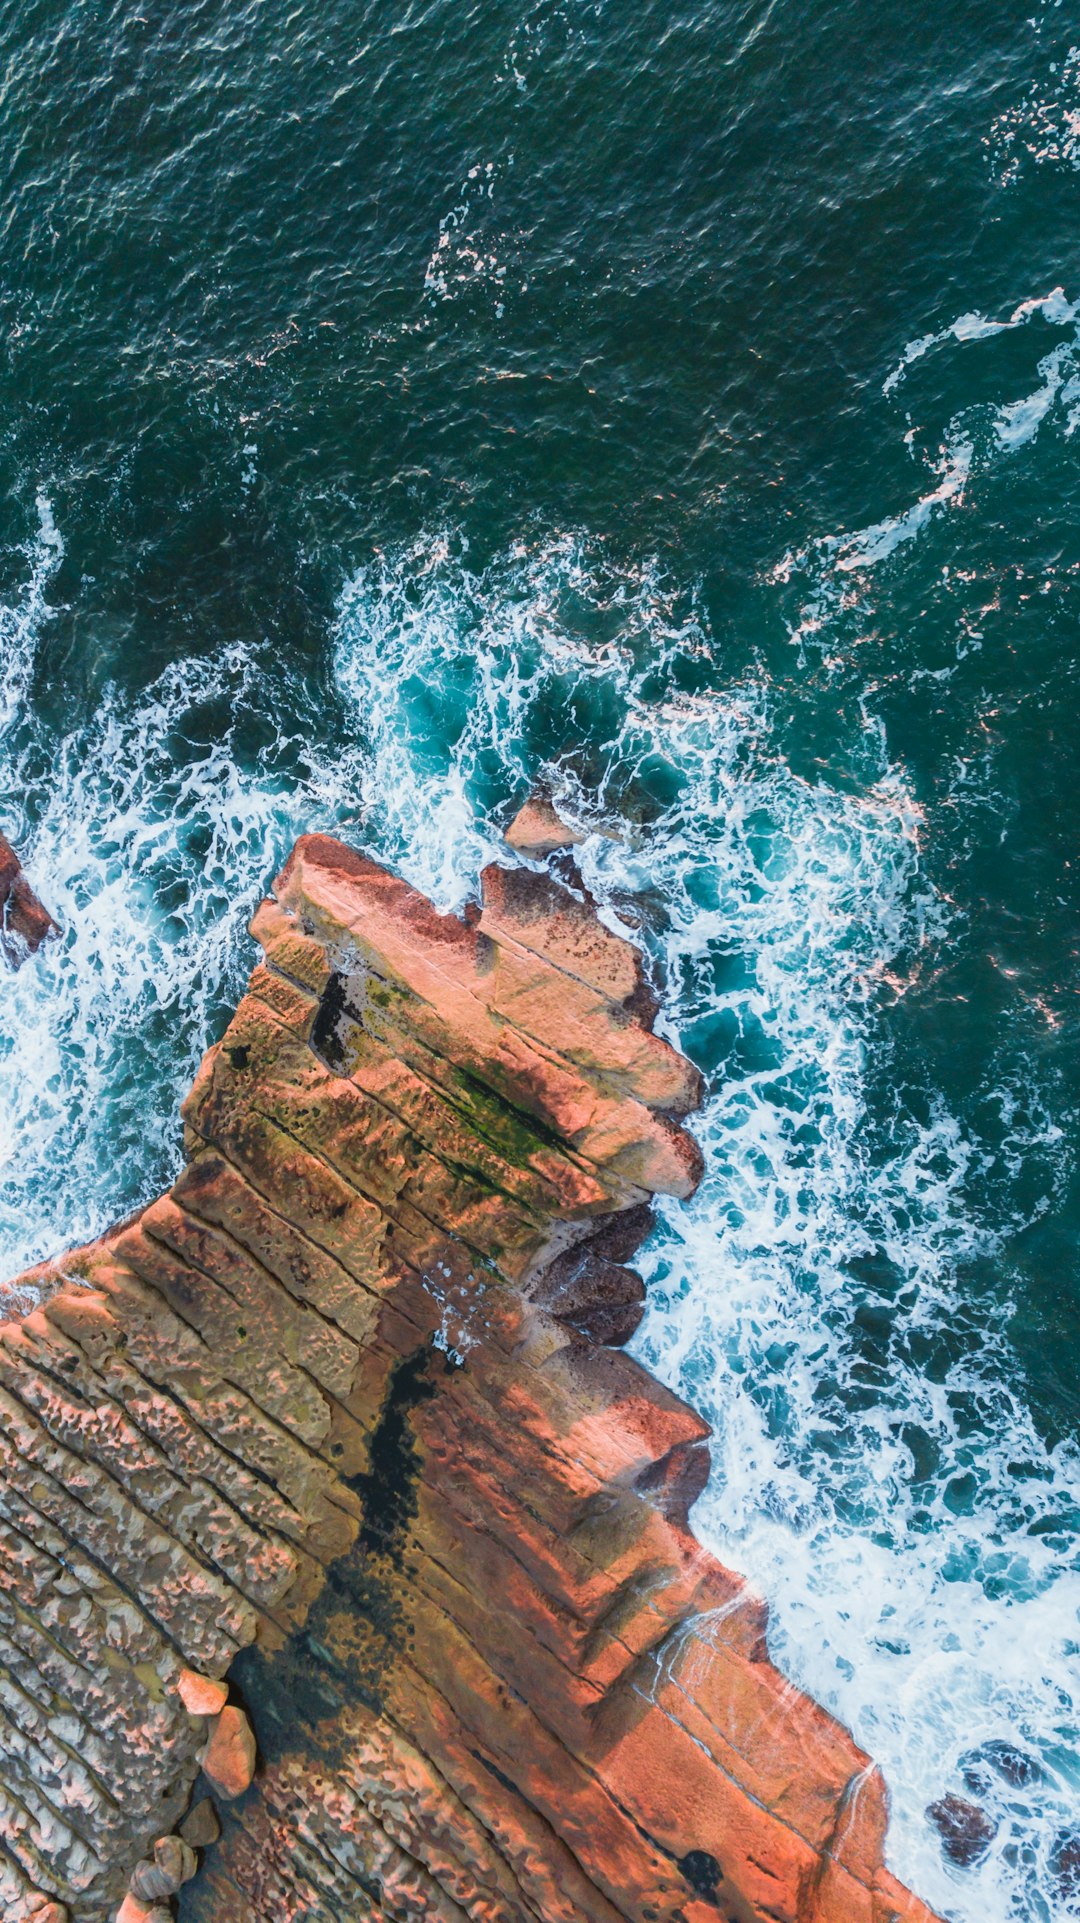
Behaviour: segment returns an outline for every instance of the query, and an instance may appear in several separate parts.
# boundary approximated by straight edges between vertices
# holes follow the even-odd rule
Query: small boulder
[[[174,1834],[168,1834],[157,1839],[154,1845],[153,1860],[145,1859],[137,1863],[131,1876],[129,1886],[133,1895],[145,1902],[151,1903],[173,1895],[196,1873],[197,1863],[195,1853],[189,1842]]]
[[[116,1923],[172,1923],[171,1913],[167,1905],[162,1903],[147,1904],[129,1892],[116,1913]]]
[[[982,1809],[951,1792],[929,1806],[926,1813],[941,1835],[944,1854],[959,1867],[970,1867],[984,1855],[996,1833],[996,1825]]]
[[[226,1682],[211,1679],[190,1668],[185,1668],[180,1671],[177,1689],[185,1708],[192,1715],[207,1717],[218,1715],[225,1706],[228,1699],[228,1686]]]
[[[218,1716],[201,1760],[203,1771],[209,1781],[224,1797],[232,1799],[241,1796],[250,1786],[254,1774],[256,1751],[254,1736],[247,1715],[237,1705],[227,1705]]]
[[[560,818],[548,794],[538,789],[529,799],[514,818],[507,830],[505,838],[508,844],[519,852],[535,858],[540,858],[557,850],[572,847],[585,839],[584,835],[572,828]]]
[[[187,1814],[179,1825],[180,1836],[195,1850],[205,1849],[218,1840],[221,1832],[220,1823],[212,1801],[204,1796]]]
[[[6,838],[0,835],[0,949],[11,966],[16,967],[30,954],[34,953],[48,937],[59,932],[57,925],[33,892],[22,871],[18,857]]]

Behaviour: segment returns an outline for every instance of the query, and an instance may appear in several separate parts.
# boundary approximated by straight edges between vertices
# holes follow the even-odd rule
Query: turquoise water
[[[84,1],[0,12],[3,250],[0,262],[0,817],[65,938],[0,988],[0,1273],[92,1234],[157,1191],[177,1164],[177,1101],[251,964],[244,920],[297,831],[326,825],[365,842],[447,905],[463,902],[513,803],[543,774],[595,834],[583,852],[589,883],[648,942],[666,989],[665,1024],[708,1073],[706,1184],[690,1210],[673,1209],[646,1258],[653,1304],[636,1346],[716,1423],[715,1467],[696,1525],[771,1598],[775,1655],[881,1759],[893,1797],[889,1861],[957,1923],[1060,1918],[1080,1911],[1080,1640],[1078,896],[1080,539],[1072,506],[1080,434],[1080,26],[1064,5],[792,6],[553,0],[292,10],[276,3],[140,11]],[[999,1827],[980,1865],[950,1865],[924,1808],[948,1790],[978,1800]]]

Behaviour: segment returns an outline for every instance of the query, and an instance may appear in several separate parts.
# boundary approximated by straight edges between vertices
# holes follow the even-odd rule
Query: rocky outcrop
[[[57,925],[34,893],[24,875],[17,855],[4,836],[0,834],[0,952],[11,966],[17,967],[28,955],[34,953],[49,936],[59,933]]]
[[[689,1196],[700,1174],[699,1149],[681,1124],[700,1096],[696,1071],[656,1035],[640,957],[545,872],[489,868],[480,908],[463,919],[440,915],[403,882],[339,842],[303,839],[252,924],[264,956],[185,1105],[187,1163],[170,1193],[105,1240],[18,1280],[0,1337],[0,1843],[0,1913],[10,1923],[136,1919],[193,1923],[349,1923],[361,1918],[486,1923],[932,1923],[882,1866],[886,1801],[880,1777],[844,1731],[770,1665],[762,1603],[689,1532],[688,1511],[708,1472],[706,1425],[617,1348],[640,1318],[642,1288],[628,1261],[649,1225],[652,1195]]]
[[[506,839],[509,846],[528,856],[539,859],[556,851],[574,847],[584,839],[583,834],[564,821],[557,811],[549,794],[543,790],[536,790],[517,812],[506,831]]]

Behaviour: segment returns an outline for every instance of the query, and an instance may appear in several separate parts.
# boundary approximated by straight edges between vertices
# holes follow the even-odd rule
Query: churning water
[[[866,0],[783,15],[772,4],[618,8],[610,0],[329,9],[310,21],[272,3],[154,21],[130,8],[35,8],[7,17],[1,453],[0,820],[64,934],[0,989],[0,1272],[89,1236],[156,1193],[178,1161],[177,1103],[251,965],[246,919],[297,832],[323,826],[363,842],[447,907],[467,900],[514,804],[543,776],[589,834],[581,867],[610,920],[646,944],[664,994],[663,1025],[706,1071],[705,1183],[690,1207],[670,1207],[644,1258],[651,1303],[636,1349],[715,1424],[714,1469],[695,1526],[771,1600],[773,1652],[880,1760],[892,1793],[891,1864],[956,1923],[1045,1923],[1080,1911],[1080,1456],[1077,1451],[1079,726],[1075,693],[1080,562],[1072,504],[1080,422],[1080,264],[1074,240],[1080,60],[1063,10],[938,4],[884,22]],[[951,1865],[924,1810],[949,1790],[980,1803],[997,1830],[980,1864]]]

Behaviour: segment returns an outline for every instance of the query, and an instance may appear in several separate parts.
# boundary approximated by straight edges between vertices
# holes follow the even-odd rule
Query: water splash
[[[0,742],[8,737],[20,715],[31,682],[40,626],[47,616],[46,592],[63,556],[63,543],[54,521],[51,505],[44,493],[39,493],[36,501],[38,528],[36,536],[22,551],[30,570],[28,582],[23,594],[10,606],[0,606]]]
[[[250,964],[245,917],[296,831],[342,824],[447,907],[461,904],[500,843],[502,812],[542,774],[590,833],[581,864],[611,923],[640,932],[667,984],[666,1028],[705,1068],[711,1092],[700,1122],[708,1173],[694,1205],[670,1210],[646,1257],[651,1305],[637,1348],[715,1424],[715,1472],[696,1515],[700,1532],[771,1597],[774,1651],[791,1674],[836,1710],[882,1763],[895,1800],[889,1853],[896,1869],[961,1923],[1055,1914],[1055,1841],[1067,1833],[1080,1765],[1069,1632],[1079,1603],[1080,1464],[1068,1449],[1046,1450],[1023,1400],[1000,1305],[973,1289],[970,1268],[1020,1222],[1014,1170],[1042,1157],[1053,1177],[1062,1144],[1038,1094],[1002,1068],[993,1093],[1007,1125],[995,1147],[962,1129],[931,1087],[903,1093],[883,1013],[933,959],[948,919],[921,875],[921,815],[877,728],[862,730],[851,791],[804,779],[788,764],[765,680],[729,684],[700,608],[651,565],[613,566],[600,545],[572,536],[519,546],[480,572],[450,535],[381,558],[346,583],[332,637],[332,665],[349,724],[337,743],[304,711],[302,691],[266,681],[270,665],[237,648],[171,668],[139,695],[108,691],[91,723],[61,742],[26,794],[31,874],[65,930],[62,943],[0,986],[0,1221],[7,1270],[89,1233],[156,1191],[176,1166],[178,1099]],[[953,1874],[922,1812],[947,1788],[975,1796],[1000,1825],[983,1865]],[[242,751],[242,723],[273,712],[283,719],[260,751]],[[29,780],[30,762],[7,743],[4,776]],[[43,580],[36,614],[3,630],[25,637],[47,617]]]
[[[303,746],[283,734],[247,765],[236,738],[266,697],[266,664],[239,648],[226,648],[208,660],[174,664],[134,698],[109,687],[88,723],[46,744],[12,703],[13,721],[0,741],[0,793],[18,798],[19,820],[0,823],[15,834],[28,875],[63,932],[17,973],[0,973],[0,1273],[10,1276],[36,1260],[99,1233],[115,1219],[150,1200],[175,1173],[180,1151],[179,1101],[251,966],[246,920],[297,832],[341,820],[350,800],[348,755],[305,767]],[[24,596],[0,617],[0,674],[8,687],[25,688],[47,612],[46,589],[61,543],[45,516]]]
[[[1068,1831],[1080,1756],[1070,1635],[1079,1602],[1080,1459],[1069,1448],[1046,1449],[1026,1406],[1005,1331],[1007,1307],[973,1286],[973,1267],[1026,1219],[1012,1188],[1017,1166],[1040,1163],[1051,1186],[1064,1166],[1062,1135],[1028,1080],[999,1076],[994,1147],[963,1130],[931,1087],[902,1096],[881,1012],[933,958],[949,922],[920,873],[921,815],[875,729],[863,735],[863,788],[850,794],[799,778],[783,758],[766,685],[724,687],[702,615],[650,568],[615,577],[594,545],[568,538],[525,549],[476,576],[448,541],[430,543],[357,574],[343,596],[335,647],[338,678],[367,733],[369,825],[388,858],[448,906],[462,901],[495,848],[491,807],[541,772],[592,835],[579,852],[587,881],[615,925],[643,925],[667,984],[666,1027],[709,1073],[712,1094],[700,1120],[707,1176],[691,1208],[672,1207],[646,1259],[651,1308],[636,1345],[645,1360],[715,1424],[714,1472],[696,1513],[698,1531],[760,1584],[773,1606],[773,1649],[790,1674],[838,1712],[883,1765],[894,1799],[890,1860],[928,1898],[962,1922],[1061,1913],[1055,1850]],[[924,1809],[948,1789],[979,1801],[999,1828],[984,1862],[963,1872],[949,1868]]]

